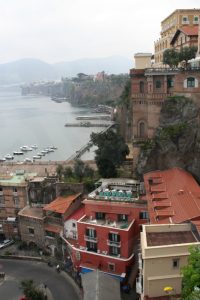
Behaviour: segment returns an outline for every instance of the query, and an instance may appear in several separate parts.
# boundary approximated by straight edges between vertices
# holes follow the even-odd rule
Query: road
[[[57,300],[80,300],[77,289],[71,278],[67,280],[60,274],[56,272],[54,268],[48,267],[45,263],[33,261],[11,260],[0,259],[0,272],[5,272],[6,276],[4,282],[0,283],[0,299],[11,300],[19,300],[20,296],[23,294],[19,287],[21,280],[28,279],[32,279],[37,284],[45,283],[50,290],[54,299]]]

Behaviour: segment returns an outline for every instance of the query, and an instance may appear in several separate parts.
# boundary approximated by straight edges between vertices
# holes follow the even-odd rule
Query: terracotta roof
[[[171,42],[169,43],[173,45],[175,42],[180,33],[183,32],[185,35],[190,36],[198,36],[198,25],[196,26],[183,26],[181,29],[177,29],[177,30],[172,38]]]
[[[61,233],[59,232],[63,229],[62,228],[61,226],[58,226],[47,224],[44,226],[44,230],[47,231],[57,233]]]
[[[185,171],[181,169],[177,168],[172,168],[172,169],[161,171],[150,172],[144,175],[144,180],[146,192],[146,197],[148,204],[149,217],[151,223],[179,223],[190,220],[200,217],[200,187],[192,176],[192,175]],[[160,175],[163,179],[162,183],[153,184],[151,176]],[[159,191],[159,185],[163,186],[165,183],[166,193],[157,193],[156,191]],[[165,197],[159,197],[163,194]]]
[[[65,221],[71,219],[75,220],[79,220],[85,213],[85,208],[86,207],[82,206],[78,209],[65,219]]]
[[[59,197],[55,199],[55,200],[50,203],[44,206],[46,207],[42,208],[47,211],[51,211],[56,212],[62,214],[64,214],[70,206],[73,201],[79,196],[81,195],[79,192],[78,194],[72,195],[65,197]]]

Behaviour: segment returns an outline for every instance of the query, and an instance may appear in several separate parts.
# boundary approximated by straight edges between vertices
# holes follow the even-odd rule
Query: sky
[[[40,59],[49,63],[53,63],[63,61],[70,61],[85,58],[92,58],[107,57],[115,55],[119,55],[132,59],[135,53],[140,52],[152,52],[154,43],[159,37],[161,25],[161,21],[176,9],[187,8],[200,8],[200,0],[100,0],[4,0],[0,0],[0,63],[4,63],[24,58],[33,58]]]

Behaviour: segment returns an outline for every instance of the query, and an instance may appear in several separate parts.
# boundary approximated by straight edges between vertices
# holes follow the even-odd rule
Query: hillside
[[[141,176],[146,172],[159,169],[162,170],[174,167],[179,167],[191,172],[200,182],[200,135],[199,114],[200,110],[192,100],[187,98],[174,96],[166,100],[162,108],[160,118],[160,125],[156,131],[155,137],[153,141],[147,141],[141,144],[141,150],[136,172]]]
[[[34,59],[23,59],[16,61],[4,64],[0,64],[0,84],[4,84],[25,83],[29,83],[33,81],[50,80],[56,80],[62,77],[72,77],[81,72],[88,74],[95,74],[103,70],[107,73],[113,74],[128,73],[130,68],[132,67],[132,61],[126,58],[118,56],[114,56],[112,57],[92,59],[82,59],[73,61],[65,62],[61,62],[53,64],[49,64],[40,60]]]

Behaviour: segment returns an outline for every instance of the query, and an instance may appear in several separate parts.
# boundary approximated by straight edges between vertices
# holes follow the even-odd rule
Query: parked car
[[[0,249],[4,248],[14,243],[14,240],[11,240],[7,239],[5,240],[1,243],[0,244]]]

